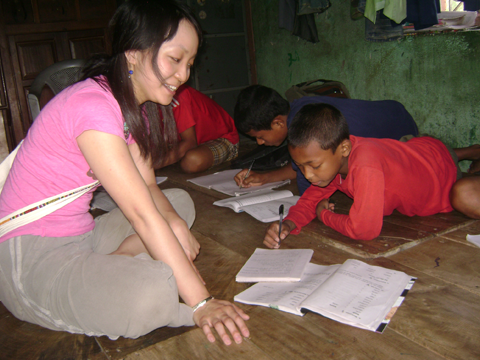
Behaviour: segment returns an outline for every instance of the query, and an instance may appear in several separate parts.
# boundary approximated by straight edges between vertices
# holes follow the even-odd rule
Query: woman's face
[[[152,69],[151,60],[151,53],[148,51],[127,51],[126,55],[129,66],[129,70],[134,70],[131,76],[136,98],[139,104],[150,101],[164,105],[169,105],[178,87],[187,81],[190,75],[190,69],[193,64],[198,48],[198,36],[193,26],[187,20],[182,20],[179,24],[176,35],[169,41],[163,43],[159,50],[157,60],[158,67],[164,80],[163,83],[159,80]]]

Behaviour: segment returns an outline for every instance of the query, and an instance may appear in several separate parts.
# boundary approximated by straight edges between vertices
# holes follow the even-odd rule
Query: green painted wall
[[[350,0],[335,0],[326,12],[316,15],[316,22],[320,43],[313,44],[290,34],[287,30],[278,28],[278,0],[251,0],[258,83],[274,88],[282,94],[293,84],[318,78],[323,78],[342,81],[347,87],[352,98],[372,100],[394,99],[403,103],[416,121],[421,132],[434,135],[455,148],[480,142],[480,32],[454,33],[429,36],[410,36],[398,41],[378,43],[365,41],[365,19],[354,21],[350,19]],[[465,170],[468,164],[463,164],[461,169]]]

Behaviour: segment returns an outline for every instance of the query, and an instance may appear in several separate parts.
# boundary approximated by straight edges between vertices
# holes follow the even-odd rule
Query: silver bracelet
[[[201,301],[197,304],[192,307],[193,312],[194,312],[199,309],[199,308],[203,306],[209,301],[215,298],[212,296],[210,296],[205,299]]]

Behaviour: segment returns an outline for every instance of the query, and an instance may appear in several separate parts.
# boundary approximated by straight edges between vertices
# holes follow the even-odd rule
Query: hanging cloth
[[[308,14],[319,13],[323,12],[331,6],[330,1],[328,0],[299,0],[298,3],[298,8],[297,15],[303,15]]]
[[[315,43],[319,41],[318,34],[315,22],[314,13],[324,12],[331,5],[329,0],[279,0],[279,27],[287,29],[294,35],[298,36],[305,40]]]
[[[480,0],[458,0],[464,2],[464,11],[475,11],[480,10]]]
[[[296,15],[295,0],[279,0],[279,27],[287,30],[293,32],[295,20]]]
[[[396,40],[404,36],[403,31],[403,26],[384,16],[382,11],[378,11],[376,14],[376,22],[374,23],[369,20],[365,18],[365,40],[373,42],[384,42]]]
[[[438,24],[438,19],[437,14],[441,10],[439,0],[407,0],[407,16],[406,21],[414,24],[414,29],[419,30],[427,28],[432,26]]]
[[[376,12],[383,9],[383,14],[387,17],[399,24],[407,17],[407,0],[367,0],[366,2],[364,15],[368,19],[375,24],[376,20]]]
[[[384,6],[383,14],[387,17],[399,24],[406,18],[407,14],[407,0],[387,0],[385,3],[385,8]]]

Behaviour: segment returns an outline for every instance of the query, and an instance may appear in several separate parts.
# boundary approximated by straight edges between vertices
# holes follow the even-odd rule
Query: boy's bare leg
[[[214,163],[214,156],[211,150],[206,146],[199,145],[199,146],[193,149],[189,150],[181,160],[180,163],[182,170],[188,173],[194,173],[203,171],[209,169]]]
[[[453,149],[457,156],[459,161],[466,160],[471,160],[472,162],[468,171],[470,173],[475,173],[480,171],[480,147],[479,143],[468,147]]]
[[[474,219],[480,219],[480,176],[470,176],[458,180],[453,186],[450,192],[450,200],[453,208],[458,211]]]

